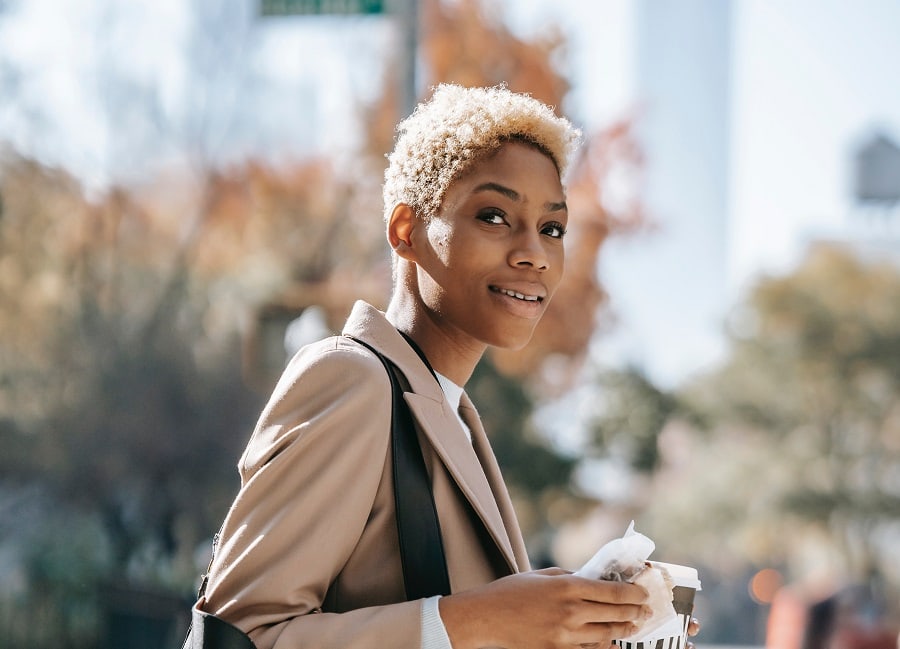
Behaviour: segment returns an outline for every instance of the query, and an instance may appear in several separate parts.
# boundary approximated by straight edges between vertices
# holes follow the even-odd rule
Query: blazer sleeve
[[[380,361],[359,346],[333,339],[299,352],[288,367],[260,419],[240,463],[242,486],[224,522],[210,573],[203,609],[214,613],[248,633],[259,649],[420,647],[421,640],[421,601],[375,606],[342,613],[319,612],[328,588],[349,558],[365,527],[383,471],[390,441],[390,382]]]

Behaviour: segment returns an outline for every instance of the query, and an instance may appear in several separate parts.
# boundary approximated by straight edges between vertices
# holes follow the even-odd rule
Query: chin
[[[526,347],[533,337],[533,329],[524,334],[514,336],[506,335],[498,336],[496,340],[489,344],[494,347],[506,350],[517,351]]]

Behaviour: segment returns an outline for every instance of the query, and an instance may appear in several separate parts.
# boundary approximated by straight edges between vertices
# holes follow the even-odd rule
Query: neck
[[[460,335],[455,336],[441,328],[422,303],[409,293],[398,288],[394,293],[386,313],[387,318],[397,329],[410,337],[422,350],[435,372],[441,374],[460,386],[465,385],[483,354],[487,346],[481,343],[473,343],[470,338]]]

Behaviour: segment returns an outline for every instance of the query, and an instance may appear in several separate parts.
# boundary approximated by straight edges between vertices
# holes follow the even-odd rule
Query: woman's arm
[[[420,640],[421,601],[369,607],[338,614],[316,612],[352,554],[368,522],[383,473],[390,439],[390,385],[382,364],[367,352],[333,339],[302,351],[292,362],[263,413],[241,461],[242,487],[226,518],[210,574],[205,607],[248,633],[260,649],[283,647],[417,647]]]

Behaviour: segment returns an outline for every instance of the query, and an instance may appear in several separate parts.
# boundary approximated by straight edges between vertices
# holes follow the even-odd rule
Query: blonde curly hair
[[[410,205],[426,220],[437,212],[451,183],[462,175],[476,162],[491,154],[507,141],[523,141],[535,146],[552,158],[561,177],[581,139],[581,133],[567,119],[556,116],[551,108],[528,95],[510,92],[504,85],[485,88],[467,88],[453,84],[441,84],[435,88],[431,99],[418,105],[413,113],[397,126],[398,137],[393,151],[389,154],[383,189],[384,213],[386,221],[396,205],[402,203]]]

